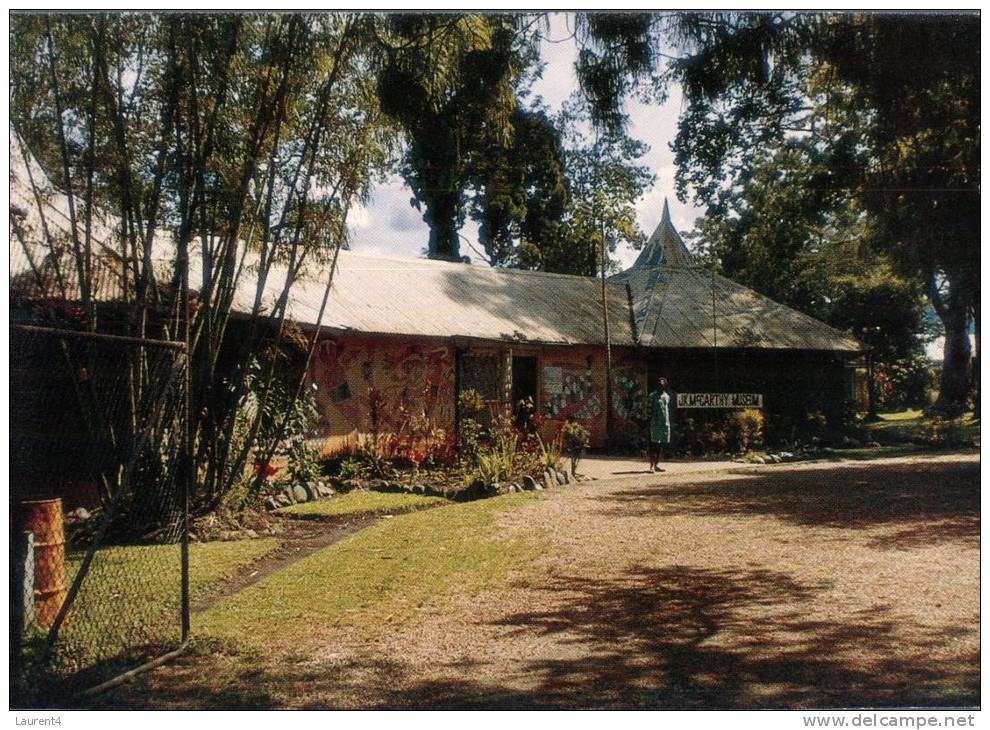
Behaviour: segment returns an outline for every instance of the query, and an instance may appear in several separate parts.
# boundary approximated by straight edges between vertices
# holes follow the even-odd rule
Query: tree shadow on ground
[[[905,529],[875,547],[907,547],[948,540],[964,539],[978,541],[980,506],[980,463],[964,462],[829,468],[736,475],[734,479],[719,479],[687,483],[665,484],[661,481],[648,487],[640,486],[617,490],[598,497],[607,507],[605,514],[611,516],[655,516],[658,506],[667,514],[736,515],[772,516],[802,526],[853,528],[903,525]]]
[[[975,655],[963,662],[938,659],[936,650],[953,637],[935,634],[906,643],[895,637],[894,619],[885,605],[824,621],[811,617],[807,605],[824,586],[798,584],[786,574],[765,570],[714,570],[672,565],[661,569],[639,567],[608,581],[558,575],[542,586],[546,600],[489,623],[504,630],[505,641],[516,653],[494,660],[470,647],[438,666],[407,665],[401,657],[368,653],[365,658],[273,663],[208,656],[190,657],[138,691],[130,691],[109,700],[113,707],[226,708],[294,707],[315,710],[335,707],[445,709],[853,707],[857,706],[971,706],[979,703],[979,658]],[[550,656],[520,654],[519,647],[548,638],[554,643]]]

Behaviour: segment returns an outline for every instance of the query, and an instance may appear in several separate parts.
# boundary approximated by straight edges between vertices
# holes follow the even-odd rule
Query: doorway
[[[534,413],[539,404],[538,393],[538,358],[534,356],[512,356],[512,386],[511,391],[512,405],[517,427],[523,428]],[[531,399],[533,409],[519,408],[519,402]]]

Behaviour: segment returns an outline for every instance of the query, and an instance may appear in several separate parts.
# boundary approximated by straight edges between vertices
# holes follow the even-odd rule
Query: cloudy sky
[[[636,203],[640,225],[648,236],[658,224],[665,195],[669,199],[674,225],[683,232],[691,229],[699,211],[691,206],[681,204],[674,195],[674,172],[673,155],[669,146],[676,133],[676,124],[681,108],[681,95],[675,87],[664,105],[646,105],[631,100],[627,106],[631,121],[630,134],[650,146],[650,151],[639,160],[656,175],[655,186]],[[353,212],[351,230],[353,250],[391,256],[421,256],[428,242],[428,229],[419,212],[410,205],[411,192],[397,176],[374,190],[369,204]],[[547,65],[542,79],[534,85],[534,94],[541,96],[554,112],[578,88],[574,67],[577,50],[571,37],[573,26],[570,14],[553,14],[550,30],[542,45],[541,54]],[[470,241],[477,243],[476,229],[469,220],[460,233]],[[624,264],[631,264],[637,253],[626,248],[618,252]],[[473,255],[468,246],[462,244],[462,254]]]

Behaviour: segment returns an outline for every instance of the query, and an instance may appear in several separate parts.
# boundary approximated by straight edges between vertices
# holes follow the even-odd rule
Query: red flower
[[[275,474],[280,469],[270,464],[265,464],[257,461],[253,466],[255,474],[260,474],[263,470],[265,478],[269,478]]]

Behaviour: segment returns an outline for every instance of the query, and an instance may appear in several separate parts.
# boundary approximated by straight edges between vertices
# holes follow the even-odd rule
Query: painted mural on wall
[[[376,391],[381,394],[383,428],[396,428],[403,417],[424,415],[439,426],[450,427],[454,418],[454,356],[447,346],[394,343],[355,338],[338,341],[327,340],[320,343],[310,372],[311,381],[317,386],[317,399],[323,416],[322,423],[327,436],[343,436],[369,430],[369,404],[371,395]]]
[[[613,412],[620,426],[625,424],[634,425],[644,417],[645,399],[645,374],[641,370],[630,367],[621,367],[613,370],[613,385],[612,390]]]
[[[585,366],[568,363],[555,363],[543,365],[543,382],[544,412],[547,417],[559,420],[571,418],[578,420],[591,420],[602,414],[603,406],[601,396],[595,387],[590,360]]]

